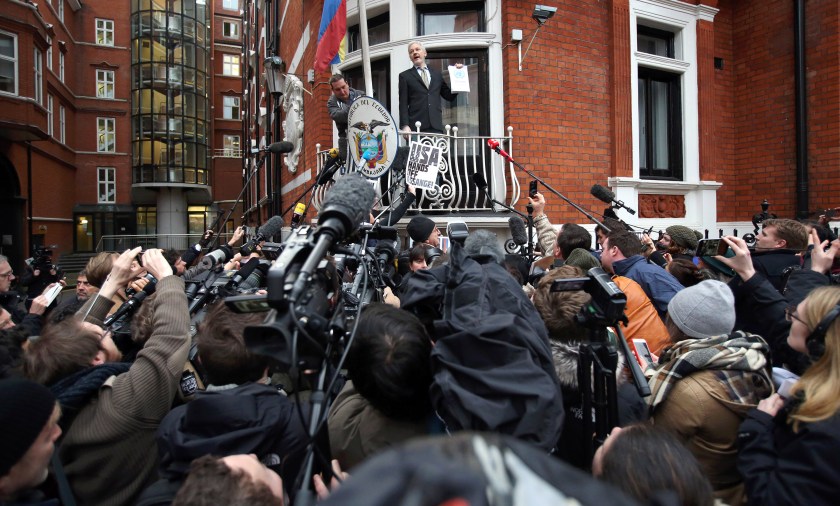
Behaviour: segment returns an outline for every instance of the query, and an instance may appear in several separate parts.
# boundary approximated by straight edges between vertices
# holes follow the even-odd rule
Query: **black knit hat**
[[[424,216],[416,216],[411,219],[406,228],[407,231],[412,240],[416,242],[425,242],[436,228],[435,222],[429,218]]]
[[[49,389],[32,381],[21,379],[7,379],[0,381],[0,450],[0,476],[5,476],[10,470],[26,453],[35,441],[51,417],[56,404],[56,399]]]

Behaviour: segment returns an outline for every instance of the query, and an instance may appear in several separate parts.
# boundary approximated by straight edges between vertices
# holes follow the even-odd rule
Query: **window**
[[[223,143],[224,149],[223,156],[228,157],[238,157],[241,155],[240,150],[240,136],[236,135],[223,135]]]
[[[66,130],[65,128],[66,124],[66,111],[64,106],[60,104],[59,109],[59,140],[62,144],[66,144],[66,138],[65,134]]]
[[[46,53],[46,65],[48,70],[53,70],[53,52],[52,41],[48,36],[47,40],[48,46]]]
[[[113,46],[114,44],[114,24],[113,20],[103,19],[96,19],[96,44],[100,45]]]
[[[238,11],[239,9],[239,0],[223,0],[222,5],[224,10],[233,10]]]
[[[98,167],[98,203],[116,203],[115,167]]]
[[[466,2],[462,3],[417,5],[417,34],[426,35],[446,33],[481,32],[486,31],[484,20],[484,2]]]
[[[240,97],[226,96],[223,99],[223,119],[232,119],[236,120],[240,119]]]
[[[34,72],[33,80],[34,89],[34,93],[33,97],[36,102],[43,105],[43,71],[42,52],[35,47],[33,60],[34,62],[33,68]]]
[[[58,19],[62,22],[64,22],[64,0],[58,0]]]
[[[96,69],[96,98],[103,98],[114,99],[114,71]]]
[[[63,52],[59,51],[59,80],[64,83],[65,73],[65,55]]]
[[[101,118],[97,118],[97,152],[115,152],[115,118]]]
[[[54,132],[54,128],[53,101],[53,95],[48,94],[47,104],[48,122],[47,128],[47,132],[49,136],[53,136]]]
[[[638,87],[640,178],[657,178],[682,179],[682,135],[680,103],[681,103],[680,76],[664,71],[639,67]]]
[[[645,26],[637,26],[637,50],[644,53],[671,58],[675,58],[674,33]]]
[[[389,12],[376,16],[368,20],[368,41],[371,46],[382,43],[388,42],[390,37],[390,33]],[[359,24],[348,27],[348,51],[356,51],[361,49],[361,42]]]
[[[239,38],[239,23],[234,21],[223,21],[223,36],[227,38]]]
[[[223,75],[230,76],[240,76],[240,59],[239,55],[223,54]]]
[[[17,36],[10,33],[0,31],[0,92],[17,95],[18,93],[18,69]]]

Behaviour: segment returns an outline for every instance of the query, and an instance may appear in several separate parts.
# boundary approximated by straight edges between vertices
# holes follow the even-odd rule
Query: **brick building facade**
[[[589,0],[558,4],[556,13],[541,25],[532,17],[535,4],[521,1],[481,0],[449,4],[414,0],[379,0],[366,2],[374,96],[398,116],[397,74],[410,66],[406,48],[411,39],[423,41],[433,66],[463,61],[470,70],[471,90],[444,112],[445,122],[458,127],[458,136],[507,138],[518,160],[578,204],[597,211],[605,206],[588,194],[591,184],[607,185],[639,215],[618,214],[637,226],[658,229],[677,222],[701,229],[745,232],[762,199],[771,201],[771,211],[783,217],[840,205],[840,55],[838,5],[834,0],[691,0]],[[92,250],[103,234],[196,232],[236,198],[250,169],[260,163],[245,194],[243,214],[254,226],[296,202],[318,169],[317,149],[334,146],[335,132],[326,110],[329,72],[315,74],[312,69],[322,6],[319,2],[137,0],[123,5],[96,1],[52,0],[39,3],[11,0],[0,16],[0,197],[2,249],[18,261],[27,256],[29,240],[58,245],[59,252]],[[187,113],[185,92],[160,89],[160,79],[172,80],[171,71],[146,80],[143,65],[178,65],[186,74],[197,68],[178,47],[193,45],[207,52],[206,87],[184,76],[176,88],[207,98],[207,111]],[[349,51],[346,61],[332,70],[347,74],[353,87],[363,89],[358,10],[352,1],[348,7]],[[805,122],[797,135],[795,7],[802,5]],[[490,174],[507,201],[523,207],[519,184],[527,186],[528,176],[498,163]],[[205,6],[207,38],[187,41],[195,32],[170,30],[176,10],[189,23],[198,17],[187,6]],[[134,40],[164,36],[176,37],[173,47],[146,62],[131,49]],[[265,90],[265,59],[274,54],[282,61],[286,89],[272,97]],[[553,223],[586,220],[558,199],[549,196],[548,212]],[[259,148],[285,138],[296,146],[293,154],[249,156]],[[472,207],[455,215],[479,226],[504,222]],[[428,210],[447,219],[456,205],[445,204]],[[471,160],[487,161],[496,155],[477,147]],[[178,224],[158,226],[163,207]],[[41,87],[37,92],[35,58],[41,54]],[[187,136],[201,155],[181,146]],[[807,164],[807,178],[797,174],[797,163]],[[148,10],[151,29],[142,24]]]

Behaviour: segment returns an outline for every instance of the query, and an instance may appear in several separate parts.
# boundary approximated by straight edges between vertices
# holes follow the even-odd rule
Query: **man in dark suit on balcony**
[[[451,101],[455,100],[457,94],[452,92],[448,84],[444,81],[441,73],[426,65],[426,50],[420,42],[414,41],[409,44],[408,51],[413,67],[399,74],[399,107],[400,127],[402,132],[407,133],[414,131],[416,122],[421,121],[420,132],[443,133],[442,108],[441,98]],[[456,68],[462,68],[464,64],[458,63]]]

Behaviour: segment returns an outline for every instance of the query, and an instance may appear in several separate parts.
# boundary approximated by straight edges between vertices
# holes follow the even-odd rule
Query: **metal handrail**
[[[409,134],[412,140],[440,148],[443,155],[438,178],[439,183],[434,190],[423,191],[415,205],[420,209],[426,211],[466,212],[500,210],[475,188],[471,175],[480,172],[488,183],[488,190],[492,198],[513,207],[518,202],[521,188],[514,164],[506,163],[487,146],[487,140],[494,139],[499,141],[503,149],[512,154],[513,150],[513,127],[507,127],[508,136],[458,136],[458,128],[447,125],[445,134],[414,132]],[[317,189],[313,204],[319,210],[330,183]],[[395,181],[404,180],[404,173],[391,170],[387,175],[386,188],[391,187]],[[402,193],[403,185],[397,184],[393,193],[383,198],[383,206],[387,206]],[[329,158],[329,150],[317,150],[318,173]],[[348,168],[341,173],[355,172],[355,168]]]
[[[145,250],[151,248],[174,249],[180,251],[185,249],[191,245],[197,243],[201,238],[203,234],[124,234],[122,235],[105,235],[101,236],[95,249],[96,252],[109,251],[121,251],[139,246]],[[227,242],[232,234],[227,233],[221,233],[217,243]]]

